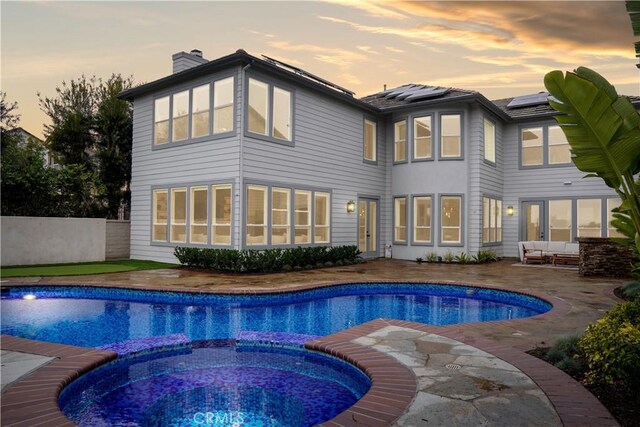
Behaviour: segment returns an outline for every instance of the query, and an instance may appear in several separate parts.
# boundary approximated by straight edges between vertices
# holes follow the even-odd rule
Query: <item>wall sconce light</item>
[[[507,215],[511,217],[512,216],[514,215],[514,207],[510,205],[510,206],[507,207]]]
[[[355,201],[351,200],[349,201],[348,201],[346,205],[346,209],[347,213],[351,213],[355,212],[355,208],[356,204]]]

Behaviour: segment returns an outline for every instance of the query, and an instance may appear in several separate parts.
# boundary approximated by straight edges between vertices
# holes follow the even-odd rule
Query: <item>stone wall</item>
[[[130,255],[130,221],[126,220],[106,220],[106,241],[105,256],[106,260],[129,259]]]
[[[625,246],[617,243],[607,238],[578,238],[580,249],[579,276],[595,276],[617,278],[623,278],[630,277],[633,263],[637,261],[631,248]]]

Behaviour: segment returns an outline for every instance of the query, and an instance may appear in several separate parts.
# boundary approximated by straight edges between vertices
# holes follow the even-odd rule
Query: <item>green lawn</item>
[[[46,276],[67,276],[109,273],[166,268],[172,268],[177,266],[177,264],[173,264],[142,260],[123,260],[119,261],[92,262],[86,263],[62,264],[37,265],[2,267],[0,269],[0,278],[23,277]]]

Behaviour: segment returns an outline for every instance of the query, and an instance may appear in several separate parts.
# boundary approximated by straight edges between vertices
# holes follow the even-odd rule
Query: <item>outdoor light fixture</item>
[[[348,213],[352,213],[355,212],[355,201],[351,200],[347,202],[346,206],[346,210]]]
[[[513,216],[514,214],[514,207],[510,205],[510,206],[507,207],[507,215],[509,216]]]

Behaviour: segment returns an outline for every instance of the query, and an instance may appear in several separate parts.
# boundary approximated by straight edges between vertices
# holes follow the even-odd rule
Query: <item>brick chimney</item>
[[[189,53],[183,51],[172,55],[173,65],[173,72],[174,74],[188,69],[208,62],[203,56],[202,51],[196,49],[192,49]]]

